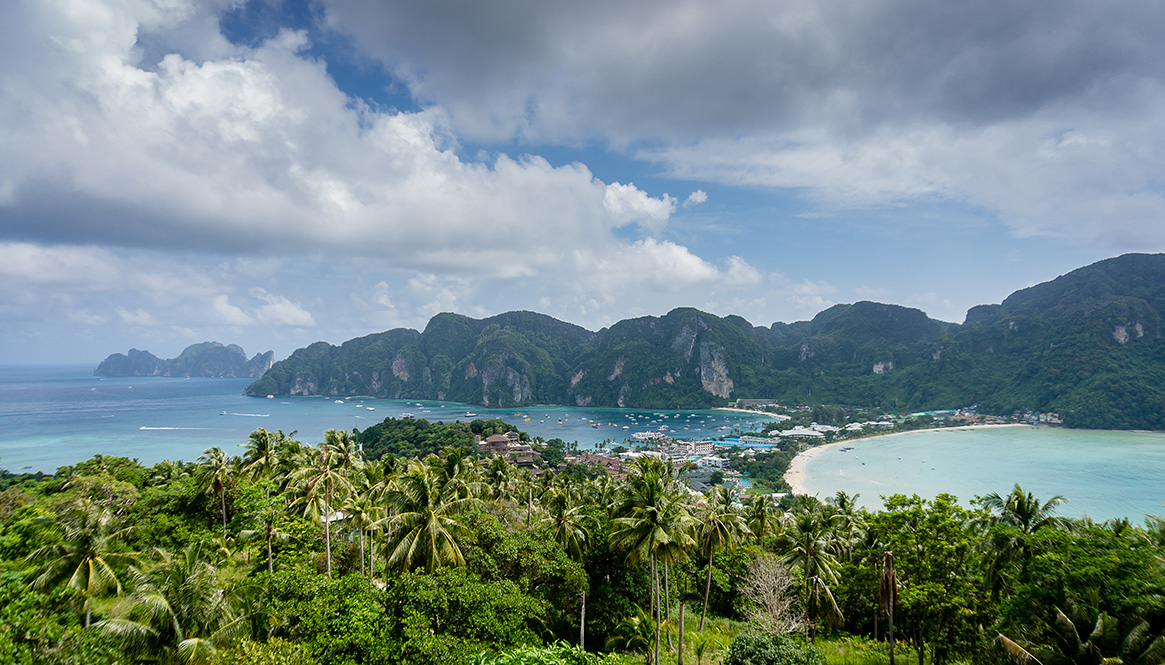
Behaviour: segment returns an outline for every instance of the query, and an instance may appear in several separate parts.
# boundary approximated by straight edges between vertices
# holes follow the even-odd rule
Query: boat
[[[268,399],[274,399],[274,395],[273,394],[269,394],[265,397]]]
[[[596,429],[599,428],[600,425],[597,423],[591,423],[591,427]]]
[[[224,416],[227,415],[228,415],[227,412],[228,411],[223,411],[219,414]]]
[[[344,400],[338,399],[334,401],[334,403],[339,404],[343,404],[344,402]]]
[[[475,417],[478,415],[475,413],[467,411],[464,415],[464,417],[469,418]]]
[[[400,415],[400,419],[412,418],[414,417],[413,413],[405,412]]]
[[[366,410],[369,411],[375,411],[375,408],[373,407],[366,407]]]

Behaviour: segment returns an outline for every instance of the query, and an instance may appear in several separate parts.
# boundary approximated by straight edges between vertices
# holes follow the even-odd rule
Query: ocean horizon
[[[408,413],[434,422],[499,418],[530,434],[548,439],[557,438],[589,448],[607,439],[619,443],[634,433],[657,430],[663,425],[680,438],[727,436],[773,419],[765,416],[716,410],[666,410],[569,407],[547,405],[493,408],[448,401],[369,398],[346,399],[318,396],[278,396],[271,399],[246,396],[241,391],[255,379],[245,378],[125,377],[93,377],[93,365],[0,366],[0,467],[13,472],[54,472],[58,467],[75,464],[100,453],[135,458],[147,466],[165,460],[195,461],[210,446],[218,446],[231,455],[239,454],[249,434],[258,428],[298,432],[296,438],[309,443],[320,442],[328,429],[364,429],[385,419]]]

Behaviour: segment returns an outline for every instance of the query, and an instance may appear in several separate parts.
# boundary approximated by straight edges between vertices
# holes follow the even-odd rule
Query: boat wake
[[[231,413],[227,415],[246,417],[269,417],[271,414],[262,414],[240,413]]]
[[[188,427],[155,427],[141,426],[138,430],[208,430],[212,428]]]

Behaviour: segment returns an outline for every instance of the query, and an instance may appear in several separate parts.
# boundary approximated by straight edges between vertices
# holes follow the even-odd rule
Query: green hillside
[[[962,325],[934,320],[918,309],[866,301],[833,306],[808,321],[757,327],[737,316],[720,317],[691,308],[621,321],[597,333],[533,312],[511,312],[479,320],[455,314],[439,314],[421,332],[399,329],[351,340],[337,347],[319,341],[276,364],[246,391],[250,394],[368,395],[393,398],[440,399],[503,407],[543,403],[654,408],[698,408],[720,405],[739,398],[770,398],[793,404],[839,404],[909,410],[978,406],[982,412],[1056,411],[1073,427],[1165,429],[1165,342],[1161,317],[1165,307],[1165,255],[1130,255],[1103,261],[1013,294],[999,304],[972,307]]]

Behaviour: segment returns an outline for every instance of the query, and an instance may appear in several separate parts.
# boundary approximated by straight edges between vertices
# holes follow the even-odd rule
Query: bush
[[[766,635],[759,633],[742,633],[736,637],[730,645],[728,657],[724,660],[724,665],[825,665],[825,660],[820,651],[811,645],[804,644],[794,637],[783,634]]]

